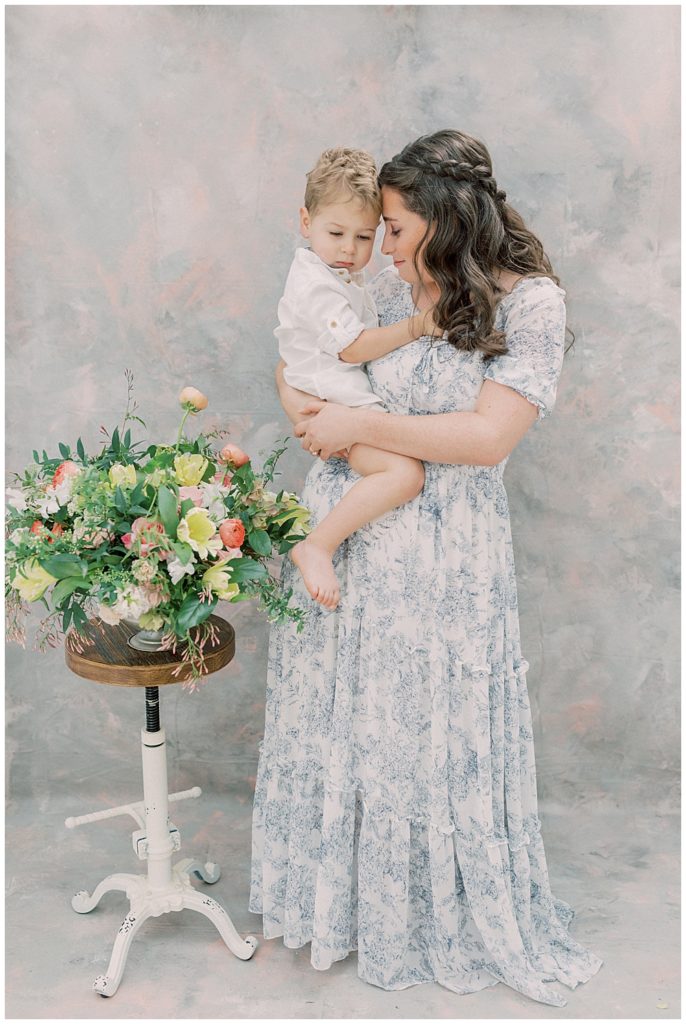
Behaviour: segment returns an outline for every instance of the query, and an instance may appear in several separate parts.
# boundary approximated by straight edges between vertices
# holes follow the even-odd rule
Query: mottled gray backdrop
[[[56,454],[59,440],[98,449],[100,423],[112,428],[124,413],[127,368],[133,371],[139,411],[156,441],[173,439],[178,421],[177,392],[192,383],[210,396],[202,428],[224,427],[255,459],[290,430],[274,389],[276,306],[294,246],[305,174],[323,148],[339,143],[368,148],[381,163],[419,135],[452,126],[481,137],[490,148],[498,183],[542,240],[568,294],[568,321],[577,339],[565,362],[554,415],[532,429],[516,449],[506,471],[517,565],[523,649],[534,713],[539,794],[550,815],[617,805],[668,815],[678,808],[679,220],[679,7],[459,7],[13,6],[7,10],[7,475],[24,467],[35,446]],[[7,777],[13,811],[34,799],[59,830],[63,814],[121,801],[136,787],[142,694],[80,680],[66,669],[62,650],[7,652]],[[237,793],[248,803],[263,725],[267,627],[257,608],[221,606],[238,631],[238,653],[230,667],[195,696],[168,687],[161,697],[173,789],[199,783],[211,794]],[[279,484],[298,491],[311,460],[292,438]],[[31,839],[9,830],[9,845]],[[94,840],[79,833],[80,850]]]

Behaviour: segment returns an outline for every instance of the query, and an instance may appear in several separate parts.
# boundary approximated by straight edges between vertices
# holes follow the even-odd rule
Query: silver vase
[[[159,651],[165,631],[165,627],[154,630],[142,628],[128,639],[128,645],[137,650],[149,653]],[[127,624],[134,627],[139,625],[138,620],[123,619]]]

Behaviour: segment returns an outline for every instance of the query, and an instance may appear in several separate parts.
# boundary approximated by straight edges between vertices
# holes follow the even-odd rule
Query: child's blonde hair
[[[336,147],[325,151],[319,157],[315,166],[307,175],[307,184],[303,203],[312,217],[318,208],[341,197],[347,193],[347,198],[355,198],[381,215],[381,196],[377,178],[377,168],[374,160],[367,152],[357,149]]]

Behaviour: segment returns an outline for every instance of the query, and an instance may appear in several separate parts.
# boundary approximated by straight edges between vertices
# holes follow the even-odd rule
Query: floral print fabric
[[[390,991],[432,980],[459,994],[503,982],[539,1002],[562,1007],[567,1002],[554,981],[573,988],[596,973],[603,961],[569,937],[574,910],[551,892],[538,814],[532,723],[526,680],[528,664],[521,655],[516,584],[507,495],[503,481],[506,458],[496,467],[427,463],[424,489],[416,498],[355,532],[336,552],[334,563],[342,593],[338,608],[330,613],[309,598],[294,563],[284,558],[281,580],[310,615],[300,635],[292,623],[273,624],[270,633],[264,738],[261,744],[254,801],[250,911],[263,914],[264,938],[280,936],[289,948],[311,943],[311,964],[322,970],[357,948],[359,978]],[[548,278],[523,279],[498,305],[496,326],[505,331],[510,352],[484,364],[480,354],[458,351],[444,339],[420,339],[366,365],[373,388],[391,413],[424,414],[473,409],[485,377],[522,392],[545,417],[553,408],[564,346],[564,292]],[[312,464],[301,497],[319,522],[358,478],[344,459]],[[371,283],[382,325],[412,314],[411,288],[389,267]]]

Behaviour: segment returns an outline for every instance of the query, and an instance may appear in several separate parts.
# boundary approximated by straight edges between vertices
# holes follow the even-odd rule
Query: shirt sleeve
[[[522,289],[508,311],[504,328],[508,353],[494,357],[488,362],[484,377],[514,389],[536,406],[538,421],[549,415],[555,404],[558,382],[563,363],[566,316],[563,289],[557,287],[550,278],[535,278],[531,287]]]
[[[306,288],[301,289],[298,296],[299,314],[316,333],[318,345],[325,351],[334,356],[346,348],[366,329],[366,325],[356,314],[344,293],[325,281],[310,281]]]

